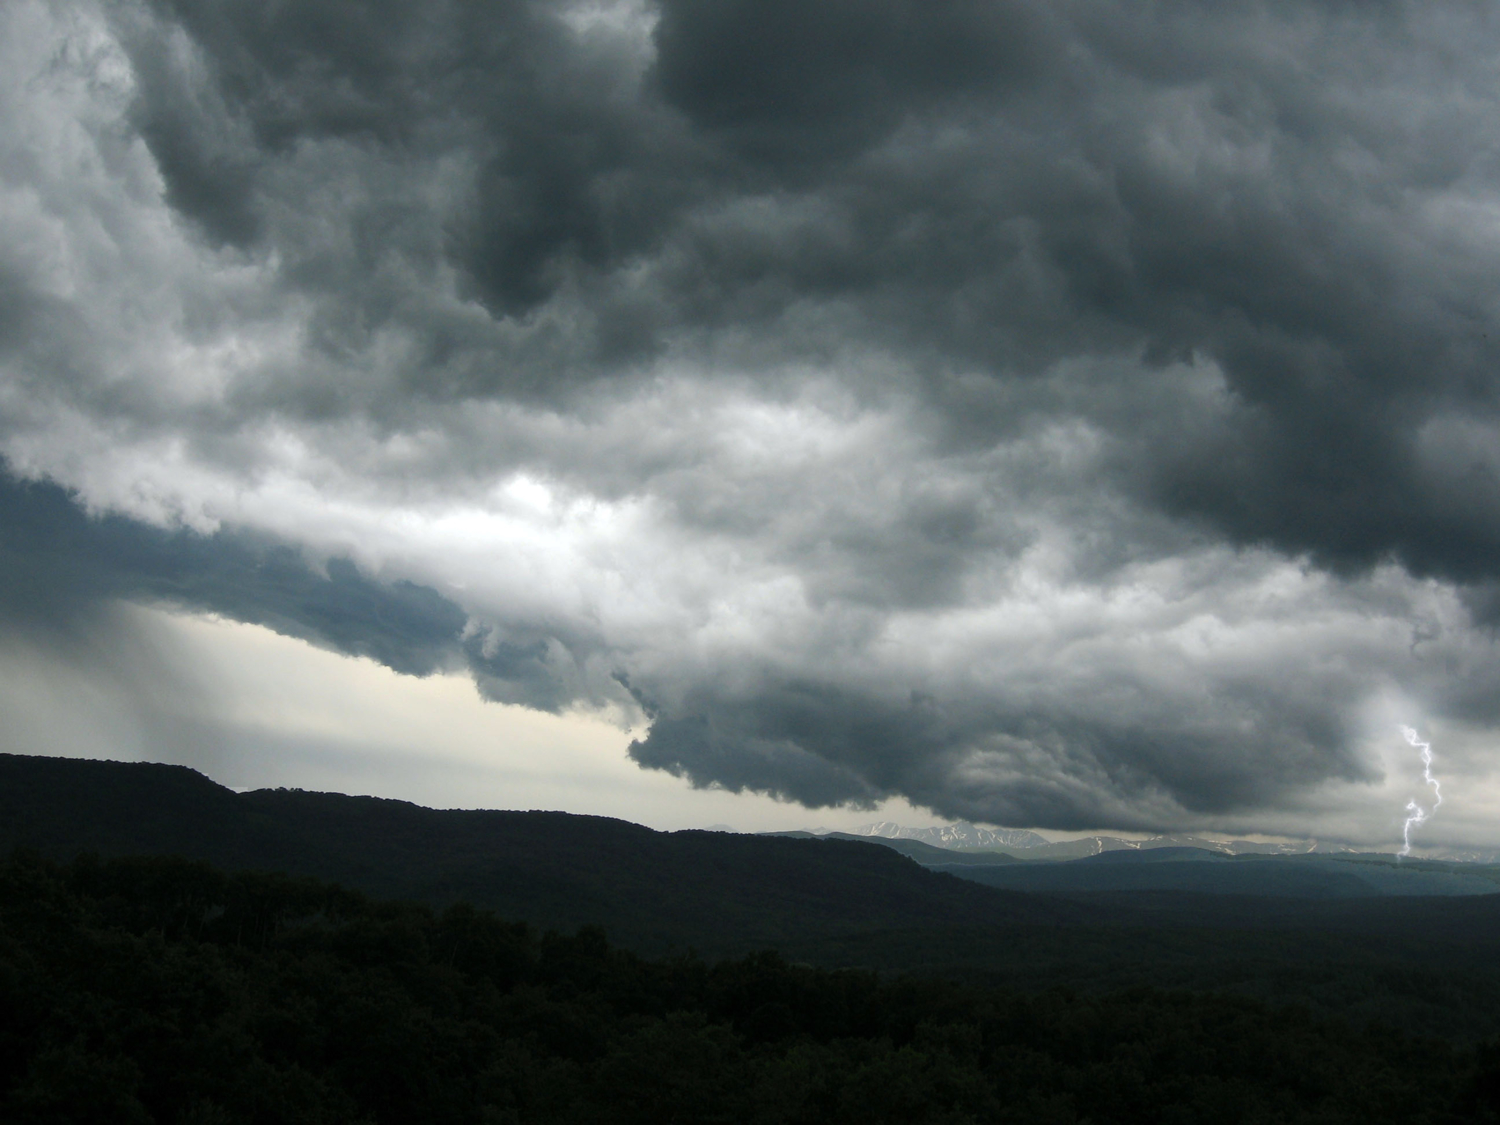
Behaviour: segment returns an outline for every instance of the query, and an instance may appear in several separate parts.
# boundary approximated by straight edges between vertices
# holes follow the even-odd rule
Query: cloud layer
[[[258,622],[413,673],[467,666],[490,698],[553,710],[626,703],[651,723],[631,752],[642,765],[818,805],[902,795],[947,816],[1051,827],[1255,826],[1306,830],[1386,774],[1372,717],[1393,706],[1452,731],[1477,784],[1496,717],[1491,631],[1500,618],[1500,449],[1494,374],[1500,353],[1499,16],[1476,4],[1033,4],[956,0],[680,0],[575,4],[23,0],[0,13],[0,450],[10,467],[6,522],[7,620],[68,618],[111,599],[160,600]],[[1390,816],[1339,814],[1347,831],[1379,834]]]

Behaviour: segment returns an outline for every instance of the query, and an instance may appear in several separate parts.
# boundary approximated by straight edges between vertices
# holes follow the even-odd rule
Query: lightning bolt
[[[1403,857],[1409,854],[1411,846],[1410,833],[1412,829],[1425,823],[1442,803],[1440,783],[1432,774],[1432,752],[1430,743],[1422,741],[1415,730],[1404,725],[1398,728],[1410,746],[1419,750],[1424,769],[1424,781],[1433,788],[1434,800],[1431,810],[1426,809],[1413,800],[1409,801],[1406,807],[1408,815],[1403,827],[1403,846],[1398,855]]]

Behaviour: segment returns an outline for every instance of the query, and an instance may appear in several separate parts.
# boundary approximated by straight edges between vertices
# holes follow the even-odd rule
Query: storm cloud
[[[1300,830],[1385,775],[1371,744],[1390,707],[1461,733],[1468,775],[1489,773],[1500,580],[1500,164],[1499,15],[1479,4],[1009,3],[996,0],[683,0],[547,3],[28,0],[0,14],[0,451],[17,481],[3,484],[7,622],[109,599],[153,600],[256,622],[414,674],[468,668],[489,698],[552,710],[626,705],[650,726],[630,751],[642,766],[821,806],[906,797],[941,814],[1025,826]]]

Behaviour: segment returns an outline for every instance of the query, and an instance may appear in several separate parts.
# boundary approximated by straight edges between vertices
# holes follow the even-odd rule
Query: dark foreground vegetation
[[[226,875],[207,865],[167,858],[54,861],[19,853],[0,868],[0,1118],[8,1122],[434,1122],[849,1123],[1106,1122],[1482,1122],[1499,1120],[1500,1049],[1451,1045],[1248,999],[1139,989],[1110,994],[1030,993],[946,981],[816,969],[764,954],[712,964],[687,956],[652,961],[610,947],[599,929],[546,935],[472,908],[383,903],[319,881],[258,874]]]

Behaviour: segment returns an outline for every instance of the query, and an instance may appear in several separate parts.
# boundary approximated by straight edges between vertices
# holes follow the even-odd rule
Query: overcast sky
[[[1059,830],[1272,832],[1391,844],[1410,800],[1429,793],[1398,722],[1431,736],[1446,801],[1422,842],[1500,844],[1500,403],[1500,9],[1486,2],[1001,2],[997,0],[678,0],[570,3],[421,0],[7,0],[0,26],[0,749],[186,761],[231,784],[304,784],[453,804],[537,803],[658,823],[842,824],[887,813]]]

